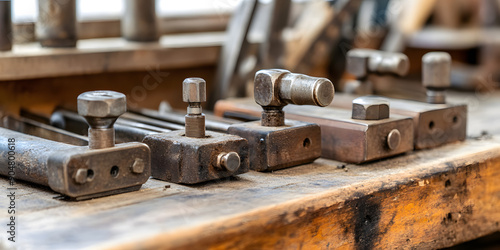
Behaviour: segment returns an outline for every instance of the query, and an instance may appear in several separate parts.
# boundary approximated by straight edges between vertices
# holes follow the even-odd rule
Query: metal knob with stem
[[[263,107],[262,118],[261,122],[262,126],[285,126],[285,116],[282,108],[288,104],[305,105],[313,105],[323,107],[328,105],[332,102],[334,95],[334,88],[332,82],[325,78],[313,77],[302,74],[291,73],[290,71],[279,69],[268,69],[258,71],[255,76],[255,89],[254,94],[256,103]]]
[[[450,87],[451,57],[449,53],[443,52],[429,52],[422,57],[422,81],[427,90],[427,102],[433,104],[445,104],[446,102],[445,93],[446,89]]]
[[[115,144],[115,133],[113,125],[119,116],[126,112],[126,96],[122,93],[111,91],[92,91],[83,93],[78,96],[78,113],[85,118],[89,126],[88,134],[89,138],[89,149],[99,149],[113,147]]]

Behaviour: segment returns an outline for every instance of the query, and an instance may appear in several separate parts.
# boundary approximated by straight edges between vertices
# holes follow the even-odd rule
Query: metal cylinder
[[[89,148],[92,149],[100,149],[105,148],[114,147],[115,143],[115,135],[114,128],[89,128],[88,132],[89,142]]]
[[[130,41],[149,42],[158,40],[156,13],[155,0],[124,0],[125,6],[125,12],[121,22],[122,36],[126,39]]]
[[[423,85],[427,88],[427,102],[434,104],[443,104],[446,102],[445,97],[445,90],[450,87],[451,63],[451,57],[448,53],[444,52],[432,52],[425,54],[422,58],[422,81]]]
[[[261,124],[262,126],[273,127],[284,126],[285,124],[285,115],[284,111],[281,110],[281,108],[265,108],[265,109],[262,113]]]
[[[11,177],[15,180],[17,179],[48,186],[48,160],[51,155],[61,150],[68,150],[73,146],[28,135],[3,128],[0,128],[0,152],[1,161],[0,162],[0,175]]]
[[[13,33],[12,30],[11,7],[11,2],[12,1],[9,0],[5,1],[0,1],[0,51],[10,51],[12,48]]]
[[[42,47],[75,47],[77,40],[76,11],[76,0],[38,0],[38,18],[36,24],[36,36]]]
[[[185,116],[185,136],[195,138],[205,138],[205,116],[204,114],[196,115],[189,114]]]
[[[301,74],[288,73],[290,74],[285,74],[280,82],[279,89],[280,90],[279,95],[282,100],[287,103],[301,105],[314,105],[323,107],[329,105],[332,101],[334,97],[334,89],[333,84],[329,80],[325,78],[313,77]]]

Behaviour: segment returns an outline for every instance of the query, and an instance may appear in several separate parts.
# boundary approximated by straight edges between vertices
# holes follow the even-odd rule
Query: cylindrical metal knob
[[[9,0],[5,0],[7,1],[0,1],[0,51],[9,51],[12,49],[12,45],[13,35],[12,30],[11,7],[11,1]]]
[[[149,42],[158,40],[155,0],[125,0],[125,12],[122,19],[122,36],[126,39],[130,41]]]
[[[409,59],[405,54],[401,53],[387,52],[370,49],[353,49],[347,52],[347,61],[346,70],[359,79],[367,77],[370,73],[383,74],[394,74],[399,76],[403,76],[407,74],[409,69]]]
[[[183,101],[188,103],[187,114],[185,117],[185,132],[187,137],[201,138],[205,138],[205,116],[202,112],[201,102],[206,102],[206,83],[204,79],[200,78],[186,78],[183,82]]]
[[[445,90],[450,87],[451,57],[448,53],[444,52],[429,52],[422,57],[422,81],[423,85],[427,88],[427,102],[435,104],[443,104],[446,102],[445,97]]]
[[[40,43],[44,47],[75,47],[77,42],[76,19],[76,0],[38,0],[38,18],[36,24],[36,36]]]
[[[254,95],[256,103],[262,106],[264,110],[262,114],[261,124],[264,126],[284,126],[284,115],[282,108],[288,104],[305,105],[312,105],[324,107],[330,104],[334,97],[334,88],[332,82],[325,78],[312,77],[307,75],[291,73],[290,71],[279,69],[265,69],[257,72],[255,76],[254,85]]]
[[[85,118],[89,126],[89,148],[94,149],[113,147],[115,144],[115,135],[113,126],[117,118],[121,115],[126,112],[126,96],[122,93],[111,91],[92,91],[83,93],[78,96],[78,113]]]
[[[389,149],[394,150],[398,148],[400,144],[401,140],[401,135],[398,129],[394,129],[390,131],[387,137],[387,145]]]
[[[220,153],[217,158],[217,167],[222,168],[228,171],[232,172],[236,171],[239,167],[241,162],[240,156],[235,152],[231,152],[227,153]]]
[[[362,96],[364,97],[359,97],[353,100],[352,105],[353,103],[352,110],[352,119],[367,120],[378,120],[385,119],[389,118],[390,114],[389,101],[385,98],[373,96]]]
[[[334,88],[332,82],[325,78],[313,77],[302,74],[289,73],[284,75],[280,81],[279,96],[286,103],[300,105],[313,105],[323,107],[328,106],[332,101],[334,97]]]

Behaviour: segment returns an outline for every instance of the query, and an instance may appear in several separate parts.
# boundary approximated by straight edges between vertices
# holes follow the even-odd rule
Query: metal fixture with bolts
[[[291,105],[284,108],[288,118],[300,121],[316,123],[321,126],[321,157],[351,163],[363,163],[396,155],[413,150],[413,120],[408,117],[390,114],[389,102],[386,98],[368,96],[358,98],[351,102],[352,110],[334,108],[330,107],[323,108],[311,106],[301,106]],[[258,115],[260,108],[248,99],[235,99],[218,101],[215,107],[215,114],[221,116],[228,114],[242,113],[248,116]]]
[[[412,117],[414,121],[415,135],[414,141],[416,149],[434,148],[446,144],[465,140],[466,135],[467,113],[467,106],[462,104],[450,104],[445,102],[445,90],[450,84],[450,76],[451,58],[449,54],[444,52],[430,52],[423,56],[422,61],[422,82],[427,91],[427,103],[415,101],[387,98],[391,106],[390,110],[391,114],[395,114]],[[344,95],[340,94],[336,97],[338,101],[332,104],[333,107],[348,108],[351,101],[357,97],[350,95]]]
[[[345,88],[345,92],[353,94],[364,95],[373,94],[373,89],[372,82],[369,76],[376,75],[388,75],[403,76],[407,74],[409,69],[409,59],[405,54],[393,52],[387,52],[370,49],[353,49],[347,52],[347,59],[346,70],[355,76],[357,80],[353,81],[347,82]]]
[[[285,120],[285,115],[283,108],[288,104],[326,106],[333,100],[334,92],[333,84],[327,79],[292,73],[286,70],[277,69],[259,70],[255,76],[254,94],[255,102],[262,107],[261,120],[257,121],[231,125],[228,129],[228,133],[240,136],[247,139],[249,143],[249,156],[252,160],[250,164],[250,169],[258,171],[270,171],[312,162],[321,156],[321,133],[320,128],[317,124],[291,120]]]
[[[55,191],[73,199],[80,200],[137,190],[147,181],[150,175],[150,150],[146,144],[135,142],[114,145],[114,137],[113,124],[117,117],[126,110],[126,103],[124,94],[111,91],[94,91],[81,94],[78,99],[80,113],[85,116],[91,127],[89,131],[89,146],[76,146],[68,144],[44,139],[16,132],[6,129],[0,129],[0,137],[6,141],[10,138],[14,138],[16,158],[15,178],[48,186]],[[0,156],[7,157],[12,149],[7,145],[1,145],[0,150]],[[8,166],[1,166],[0,174],[8,176],[10,175]],[[10,164],[2,162],[1,164]]]
[[[156,0],[124,0],[125,8],[124,14],[121,23],[122,36],[127,40],[131,41],[142,42],[153,42],[158,40],[157,22],[156,13]]]
[[[77,42],[76,13],[76,0],[66,0],[62,1],[58,0],[38,0],[38,18],[35,26],[36,30],[36,36],[42,47],[75,47]]]
[[[143,141],[151,148],[152,158],[152,176],[155,178],[176,183],[193,184],[228,177],[248,172],[249,168],[248,149],[248,142],[244,139],[238,136],[209,131],[205,131],[205,116],[202,112],[201,103],[206,101],[206,81],[200,78],[186,78],[183,83],[183,100],[188,103],[187,114],[185,117],[185,129],[166,133],[155,134],[146,136]]]

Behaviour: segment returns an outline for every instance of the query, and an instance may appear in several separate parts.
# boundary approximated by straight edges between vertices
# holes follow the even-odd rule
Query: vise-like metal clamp
[[[183,83],[183,100],[189,104],[185,118],[185,130],[181,130],[165,133],[150,135],[146,136],[143,141],[151,148],[152,158],[152,177],[171,182],[178,183],[193,184],[218,179],[248,172],[249,168],[248,149],[248,144],[246,140],[238,136],[208,131],[205,130],[205,117],[202,112],[201,103],[206,101],[206,84],[204,80],[200,78],[186,78]]]
[[[321,153],[321,134],[320,127],[316,124],[290,120],[285,121],[285,115],[283,108],[288,104],[326,106],[330,104],[334,96],[334,86],[328,79],[312,77],[305,75],[292,73],[286,70],[271,69],[258,71],[255,76],[254,91],[255,101],[264,109],[260,121],[237,124],[229,126],[228,133],[240,136],[247,139],[249,144],[250,169],[258,171],[270,171],[311,162],[320,157]]]
[[[370,78],[373,75],[390,75],[403,76],[407,74],[409,69],[409,59],[404,53],[387,52],[370,49],[353,49],[347,52],[347,57],[346,70],[357,78],[355,80],[346,82],[344,89],[344,92],[358,95],[368,95],[373,94],[374,90],[373,84]]]
[[[137,190],[147,181],[150,175],[150,150],[146,144],[135,142],[114,145],[114,130],[113,125],[118,116],[126,111],[126,102],[125,95],[111,91],[94,91],[81,94],[78,98],[78,112],[85,117],[89,124],[89,146],[76,146],[44,139],[0,128],[0,138],[4,141],[8,141],[13,143],[0,145],[0,156],[10,161],[1,161],[0,174],[14,178],[48,186],[55,191],[74,199],[79,200],[93,198],[113,194]]]

